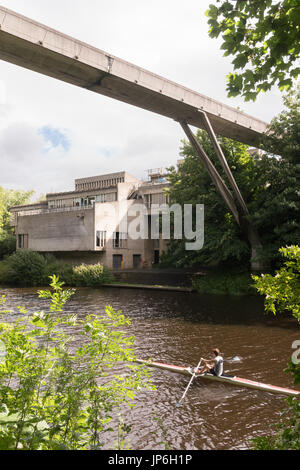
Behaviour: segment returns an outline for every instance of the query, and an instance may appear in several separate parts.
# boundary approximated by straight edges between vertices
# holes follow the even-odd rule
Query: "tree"
[[[300,5],[298,0],[216,0],[215,4],[210,5],[207,15],[209,18],[208,22],[210,26],[209,33],[210,37],[215,38],[222,34],[223,42],[221,48],[225,51],[224,56],[234,55],[232,63],[234,67],[234,72],[229,74],[227,88],[229,96],[243,95],[246,101],[256,99],[258,93],[267,91],[275,84],[282,90],[288,90],[300,73],[299,59],[300,55]]]
[[[269,154],[280,155],[282,159],[286,160],[295,165],[299,165],[300,161],[300,82],[287,93],[283,97],[285,108],[277,117],[273,118],[269,126],[267,134],[263,138],[263,144],[264,148]]]
[[[300,149],[300,84],[284,97],[285,110],[272,120],[268,134],[264,138],[264,153],[250,156],[246,146],[223,137],[219,137],[219,141],[248,208],[250,221],[259,234],[263,248],[259,256],[267,262],[272,262],[275,268],[280,260],[278,252],[280,247],[297,243],[300,238],[300,222],[299,185],[300,167],[299,163]],[[236,263],[247,265],[250,254],[248,241],[243,232],[239,229],[227,207],[206,172],[190,143],[183,141],[181,153],[185,158],[178,170],[171,168],[168,177],[171,184],[170,195],[171,201],[182,204],[189,203],[196,204],[202,202],[205,206],[205,243],[203,249],[197,253],[185,251],[182,241],[171,240],[169,251],[165,261],[178,266],[204,264],[214,261]],[[223,173],[207,134],[199,130],[196,137],[222,176]]]
[[[267,261],[276,264],[279,258],[278,250],[281,246],[297,243],[300,237],[300,208],[298,203],[299,197],[297,184],[299,168],[287,160],[266,154],[261,156],[250,156],[245,145],[238,143],[226,138],[221,137],[219,140],[226,158],[236,180],[250,213],[249,219],[259,234],[264,251],[259,256]],[[205,205],[204,247],[199,252],[185,251],[185,240],[171,240],[165,262],[179,266],[189,266],[205,264],[215,262],[248,267],[250,259],[250,248],[244,232],[240,229],[195,153],[193,147],[184,140],[181,153],[185,158],[177,171],[174,167],[170,169],[168,178],[171,184],[169,192],[170,200],[182,205],[189,203],[194,204],[201,203]],[[222,175],[222,170],[213,150],[210,140],[204,131],[199,130],[196,137],[218,170]]]
[[[275,314],[279,312],[289,312],[300,322],[300,247],[296,245],[294,246],[284,247],[279,250],[280,252],[286,259],[283,266],[273,276],[269,274],[263,274],[260,276],[253,276],[255,283],[254,285],[260,294],[265,296],[265,310],[266,312]]]
[[[6,255],[10,255],[15,251],[16,247],[16,240],[13,234],[13,230],[10,226],[10,215],[9,208],[15,205],[25,204],[29,203],[34,191],[20,191],[5,189],[0,186],[0,260]]]
[[[10,221],[10,215],[9,208],[15,205],[28,204],[31,198],[35,191],[26,191],[5,189],[0,186],[0,232],[3,231],[7,233],[11,233],[11,228],[9,223]]]
[[[250,253],[248,244],[221,196],[203,167],[193,148],[189,142],[182,141],[181,155],[186,157],[177,171],[174,167],[170,168],[168,178],[171,184],[169,192],[170,201],[182,204],[193,204],[202,203],[205,207],[205,243],[203,249],[197,252],[185,250],[185,240],[171,240],[167,257],[170,263],[179,266],[188,266],[218,261],[238,260],[242,262],[249,259]],[[252,165],[252,160],[247,151],[246,146],[226,138],[220,138],[222,148],[239,186],[242,186],[245,194],[251,189],[247,165]],[[214,150],[206,132],[198,130],[197,138],[208,155],[212,160],[218,171],[223,172],[216,157]]]

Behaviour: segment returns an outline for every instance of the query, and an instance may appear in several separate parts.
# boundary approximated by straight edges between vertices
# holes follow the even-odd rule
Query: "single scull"
[[[300,396],[300,392],[292,389],[266,384],[255,381],[233,376],[224,375],[220,376],[215,376],[207,373],[203,374],[196,373],[196,377],[201,379],[215,381],[229,384],[241,387],[245,387],[288,396]],[[173,365],[156,362],[147,361],[139,359],[137,359],[137,362],[147,365],[151,367],[157,368],[180,374],[187,375],[191,376],[195,372],[193,368]]]

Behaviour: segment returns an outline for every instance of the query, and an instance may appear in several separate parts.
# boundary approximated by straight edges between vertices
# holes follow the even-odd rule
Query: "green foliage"
[[[16,248],[16,237],[12,234],[3,231],[1,232],[0,233],[0,260],[1,260],[6,256],[8,256],[15,252]]]
[[[226,138],[219,138],[220,144],[245,201],[250,213],[249,219],[258,232],[263,246],[263,252],[259,255],[270,263],[276,264],[278,260],[278,250],[281,246],[295,244],[300,238],[300,213],[298,175],[300,167],[292,163],[289,158],[276,158],[266,154],[262,156],[250,156],[245,145],[238,143]],[[161,258],[163,265],[188,266],[198,266],[214,263],[230,265],[236,264],[248,269],[250,258],[250,251],[248,241],[244,233],[240,230],[228,208],[206,172],[190,144],[183,140],[181,153],[185,158],[177,171],[174,167],[169,169],[168,178],[171,184],[169,194],[171,202],[176,202],[180,204],[190,203],[194,205],[202,203],[205,207],[204,236],[204,248],[197,252],[185,250],[185,240],[171,240],[167,254]],[[198,130],[196,137],[222,176],[223,172],[206,132]],[[291,114],[289,118],[292,124],[293,119]]]
[[[73,267],[67,263],[63,263],[59,261],[52,255],[48,254],[44,255],[45,261],[45,265],[40,285],[48,285],[49,277],[54,274],[60,278],[67,286],[75,286],[73,276]],[[0,278],[1,280],[1,273]]]
[[[0,186],[0,233],[3,231],[7,233],[11,233],[10,220],[10,213],[9,211],[10,207],[17,205],[25,204],[29,203],[31,198],[35,191],[21,191],[11,190],[5,189]]]
[[[263,140],[264,147],[267,152],[276,155],[281,155],[286,160],[297,166],[297,170],[298,184],[299,182],[300,144],[300,82],[283,97],[285,108],[279,115],[272,120],[267,133]]]
[[[46,264],[46,260],[41,254],[27,250],[19,250],[0,263],[1,266],[0,271],[0,282],[4,282],[9,284],[27,286],[35,286],[42,285],[44,278],[44,271]]]
[[[49,310],[29,314],[27,310],[20,307],[17,319],[9,323],[4,321],[0,325],[0,343],[5,352],[0,361],[0,450],[65,450],[102,449],[104,432],[120,434],[120,428],[113,420],[120,412],[133,407],[136,393],[143,388],[152,389],[147,368],[135,365],[134,338],[127,335],[124,330],[130,326],[130,321],[119,312],[115,312],[111,307],[106,307],[103,315],[88,315],[82,319],[62,313],[65,303],[74,294],[74,290],[63,290],[62,283],[54,275],[51,280],[51,290],[38,292],[41,299],[50,299]],[[129,431],[123,425],[123,433]]]
[[[12,255],[5,258],[0,264],[0,283],[24,286],[40,286],[47,285],[50,276],[54,274],[60,278],[67,286],[86,286],[93,287],[112,282],[113,276],[109,269],[100,264],[90,265],[84,265],[73,267],[71,265],[59,262],[53,255],[43,255],[30,250],[19,250]]]
[[[18,191],[5,189],[0,186],[0,260],[6,256],[12,254],[16,249],[16,239],[13,233],[12,227],[10,227],[10,219],[11,215],[9,211],[10,207],[21,204],[25,204],[29,202],[34,192],[32,191]]]
[[[300,246],[290,246],[279,250],[286,259],[283,266],[276,272],[275,276],[268,274],[263,274],[260,276],[252,276],[255,282],[254,285],[260,294],[265,295],[265,310],[274,314],[285,311],[290,312],[300,322]]]
[[[274,276],[267,274],[259,276],[252,276],[255,282],[254,285],[260,294],[265,295],[265,310],[274,314],[282,312],[290,312],[300,322],[300,246],[281,247],[280,252],[286,259],[283,266],[276,272]],[[253,443],[255,450],[300,450],[300,401],[296,398],[287,400],[288,406],[282,416],[281,422],[277,426],[275,432],[272,436],[265,436],[254,439]],[[300,384],[300,364],[295,362],[292,357],[286,372],[292,374],[295,384]]]
[[[109,269],[99,263],[94,265],[87,265],[83,264],[79,266],[73,267],[73,284],[76,286],[87,286],[94,287],[103,284],[108,283],[113,281],[113,277]]]
[[[206,264],[213,262],[239,262],[247,265],[249,257],[249,244],[244,240],[240,230],[220,195],[202,165],[192,146],[187,142],[183,140],[181,153],[185,158],[178,171],[173,167],[169,169],[168,179],[172,185],[169,191],[170,201],[182,204],[205,204],[205,236],[204,247],[197,252],[185,250],[185,240],[171,240],[168,252],[162,259],[163,264],[171,264],[179,267]],[[251,167],[253,162],[248,153],[246,146],[226,138],[221,138],[220,143],[229,164],[242,190],[244,197],[251,192],[251,181],[249,177]],[[219,171],[222,172],[211,143],[205,131],[198,130],[197,137],[200,143]]]
[[[240,273],[236,272],[232,272],[212,271],[201,277],[193,282],[193,287],[201,294],[211,294],[234,295],[252,295],[256,293],[253,287],[252,282],[251,276],[248,272]]]
[[[229,74],[227,88],[229,96],[236,96],[240,94],[247,100],[255,100],[259,92],[267,92],[275,84],[282,90],[288,90],[300,73],[298,60],[300,56],[300,5],[298,0],[217,0],[209,8],[207,14],[210,27],[209,32],[210,37],[215,38],[221,34],[223,41],[221,48],[225,51],[224,56],[233,55],[234,72]]]
[[[282,413],[281,422],[275,427],[275,434],[271,436],[264,436],[253,439],[254,450],[300,450],[300,401],[289,398],[288,400],[289,407]]]

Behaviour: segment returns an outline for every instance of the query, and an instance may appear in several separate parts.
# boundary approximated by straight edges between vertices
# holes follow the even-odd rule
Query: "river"
[[[207,357],[214,347],[218,347],[226,358],[225,371],[231,374],[276,385],[293,387],[291,379],[284,371],[292,353],[292,342],[300,339],[299,324],[291,317],[264,315],[262,298],[258,297],[238,297],[203,295],[184,293],[105,288],[99,289],[82,288],[78,290],[68,303],[67,311],[80,315],[103,312],[104,306],[109,305],[122,312],[133,321],[129,332],[135,336],[137,356],[177,365],[196,365],[201,356]],[[189,382],[189,377],[153,369],[153,381],[158,390],[149,392],[143,392],[138,396],[136,407],[126,415],[126,422],[133,426],[128,440],[130,447],[135,450],[164,449],[162,442],[167,442],[173,450],[246,449],[251,447],[251,438],[270,432],[270,425],[276,423],[285,404],[283,397],[259,391],[235,387],[218,383],[195,380],[181,407],[175,407]],[[36,289],[22,288],[0,288],[0,295],[6,294],[8,307],[23,305],[34,311],[40,309],[42,301],[37,298]],[[242,360],[235,362],[230,359],[237,355]],[[162,424],[160,428],[154,417],[159,417]],[[105,447],[110,448],[111,443],[107,442]]]

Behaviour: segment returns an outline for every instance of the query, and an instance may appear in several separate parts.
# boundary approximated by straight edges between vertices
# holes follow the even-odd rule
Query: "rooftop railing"
[[[69,206],[57,208],[40,209],[32,210],[25,210],[17,212],[18,217],[19,216],[28,216],[45,214],[56,213],[65,212],[80,211],[85,210],[92,209],[95,207],[92,205],[88,205],[86,206]]]

